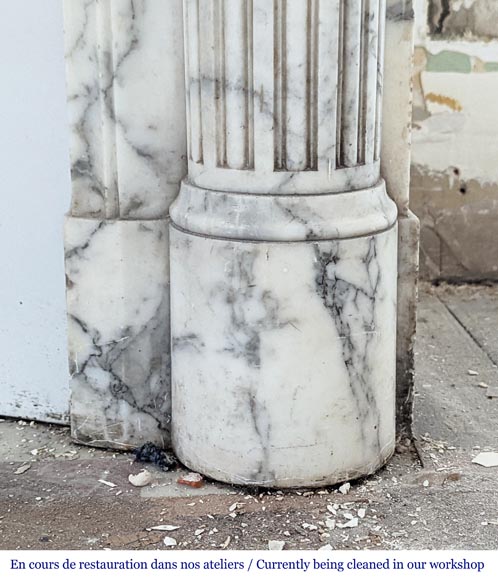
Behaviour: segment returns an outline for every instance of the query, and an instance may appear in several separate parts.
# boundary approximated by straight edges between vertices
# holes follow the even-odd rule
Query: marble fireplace
[[[71,426],[73,439],[85,444],[127,450],[147,441],[173,448],[181,461],[192,469],[222,481],[271,487],[324,486],[372,473],[389,459],[398,436],[410,435],[417,264],[418,222],[409,210],[410,88],[413,17],[410,1],[395,0],[65,0],[65,24],[68,97],[70,116],[73,196],[65,232],[71,390]]]

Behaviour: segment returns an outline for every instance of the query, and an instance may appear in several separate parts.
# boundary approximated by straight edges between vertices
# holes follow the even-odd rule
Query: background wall
[[[70,187],[64,78],[62,13],[61,0],[18,0],[2,3],[2,17],[0,21],[0,53],[2,57],[2,89],[0,93],[0,259],[1,269],[0,304],[0,414],[29,417],[59,422],[67,420],[69,398],[65,327],[65,309],[63,255],[63,217],[69,207]]]
[[[421,220],[421,276],[436,279],[478,280],[483,279],[498,279],[498,226],[498,0],[415,0],[416,32],[414,115],[412,162],[411,207]]]

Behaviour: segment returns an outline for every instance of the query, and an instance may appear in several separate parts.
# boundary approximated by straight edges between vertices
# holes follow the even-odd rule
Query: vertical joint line
[[[314,57],[314,79],[313,112],[312,126],[313,128],[313,161],[311,169],[318,170],[318,118],[319,96],[319,75],[320,69],[319,52],[320,30],[320,0],[314,0],[314,24],[313,29],[314,43],[313,47]]]
[[[306,52],[307,50],[306,61],[307,70],[306,79],[306,125],[305,129],[306,155],[305,169],[309,169],[312,161],[312,113],[313,89],[313,40],[312,38],[313,16],[312,12],[313,8],[313,0],[307,0],[306,27]]]
[[[377,95],[375,129],[374,161],[380,160],[381,148],[382,109],[383,103],[383,70],[384,64],[385,42],[386,12],[386,0],[377,0],[379,4],[378,42],[377,59]]]
[[[247,0],[247,8],[245,32],[245,52],[246,56],[245,83],[245,122],[246,128],[245,151],[246,169],[254,169],[254,75],[254,65],[253,22],[253,0]]]
[[[114,61],[113,30],[110,0],[101,0],[97,3],[98,51],[100,102],[102,121],[103,167],[103,192],[105,217],[109,219],[119,218],[120,212],[118,182],[116,120],[114,89]]]
[[[225,0],[214,0],[214,32],[215,46],[214,50],[215,54],[215,90],[216,124],[216,143],[217,167],[227,167],[227,143],[226,134],[227,130],[226,119],[226,78],[225,55],[226,48],[225,37]]]
[[[187,125],[188,138],[187,147],[188,160],[192,160],[192,134],[191,123],[192,111],[190,83],[190,67],[189,36],[189,0],[183,0],[184,14],[183,12],[184,35],[185,72],[186,101]]]
[[[343,142],[342,126],[344,99],[344,81],[345,47],[345,8],[344,4],[345,0],[339,0],[338,52],[338,73],[337,94],[336,103],[337,101],[336,136],[336,165],[338,169],[344,167]]]
[[[317,153],[318,145],[317,141],[318,129],[318,62],[319,8],[319,0],[308,0],[307,13],[307,86],[306,97],[307,101],[306,122],[306,150],[307,154],[306,165],[306,170],[316,170],[318,165]]]
[[[281,0],[282,4],[281,27],[281,93],[282,91],[281,102],[282,113],[281,117],[282,127],[282,170],[287,167],[287,95],[288,88],[287,83],[287,0]]]
[[[368,83],[369,82],[368,75],[369,38],[370,24],[370,0],[361,0],[361,22],[360,45],[359,93],[358,130],[358,164],[361,165],[365,164],[366,158],[366,118]]]
[[[284,170],[286,163],[286,142],[287,138],[286,131],[286,0],[274,0],[274,158],[275,156],[274,165],[275,170]]]
[[[198,92],[199,112],[200,127],[199,128],[199,162],[203,164],[203,128],[202,130],[203,122],[202,102],[201,81],[201,42],[200,19],[200,5],[199,7],[200,0],[196,0],[195,4],[196,6],[196,21],[197,47],[198,79],[197,88]]]

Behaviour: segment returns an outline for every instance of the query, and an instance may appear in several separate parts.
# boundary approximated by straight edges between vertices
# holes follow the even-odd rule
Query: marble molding
[[[64,0],[64,8],[68,103],[71,131],[70,151],[73,194],[70,214],[76,217],[122,219],[157,219],[168,216],[169,206],[178,193],[179,183],[186,173],[186,146],[182,20],[182,0],[176,0],[74,0]]]
[[[412,0],[387,0],[386,43],[386,57],[384,81],[384,117],[382,135],[381,169],[390,195],[397,204],[399,215],[398,304],[397,351],[397,436],[401,439],[411,436],[414,392],[414,346],[416,329],[417,288],[418,276],[420,228],[418,219],[410,210],[409,201],[410,189],[411,136],[412,114],[412,83],[414,40],[414,13]]]
[[[64,0],[68,103],[71,131],[70,151],[73,195],[65,232],[69,347],[71,382],[71,433],[78,442],[111,448],[128,449],[150,440],[169,447],[171,414],[169,334],[168,210],[186,170],[186,145],[182,5],[182,0]]]
[[[419,220],[411,211],[406,216],[400,215],[398,221],[399,241],[398,264],[398,311],[397,334],[397,406],[397,439],[412,438],[413,411],[414,401],[415,347],[416,325],[418,296],[419,256],[420,224]]]
[[[397,211],[380,176],[382,76],[386,6],[384,0],[372,0],[363,3],[290,0],[216,0],[212,2],[184,0],[187,85],[188,175],[171,210],[172,435],[175,452],[187,466],[222,481],[272,487],[322,486],[372,473],[391,456],[395,442],[395,415]]]
[[[68,217],[66,221],[66,274],[70,371],[72,384],[71,417],[72,437],[78,441],[89,445],[127,449],[138,442],[150,440],[161,446],[169,445],[170,401],[169,392],[170,378],[169,326],[165,323],[169,318],[168,226],[166,220],[102,220]]]

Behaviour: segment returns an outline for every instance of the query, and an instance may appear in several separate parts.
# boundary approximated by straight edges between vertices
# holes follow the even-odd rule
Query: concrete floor
[[[168,474],[149,467],[154,482],[145,488],[132,487],[127,476],[143,469],[130,456],[76,446],[70,440],[66,428],[5,419],[0,421],[0,549],[165,549],[164,536],[174,537],[179,549],[267,549],[269,540],[285,541],[285,549],[315,549],[328,544],[337,549],[498,549],[498,468],[482,468],[471,461],[482,450],[498,451],[498,398],[488,399],[491,389],[498,386],[498,287],[423,287],[421,291],[416,376],[417,390],[415,416],[416,445],[402,445],[388,466],[373,477],[354,482],[346,496],[334,488],[317,491],[267,492],[209,483],[199,490],[178,485],[179,471]],[[172,532],[146,530],[152,527],[166,524],[179,527]]]

